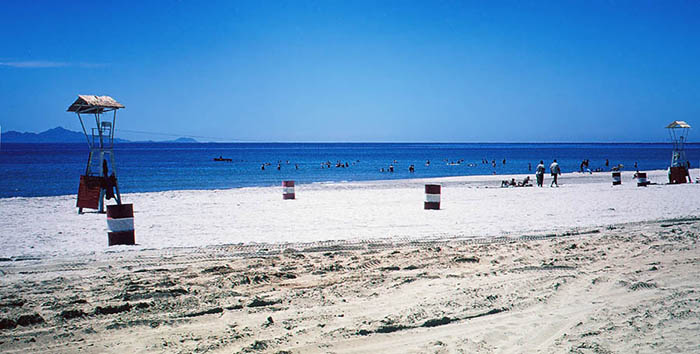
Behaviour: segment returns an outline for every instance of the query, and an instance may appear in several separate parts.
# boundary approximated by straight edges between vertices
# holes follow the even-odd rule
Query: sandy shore
[[[18,198],[0,200],[3,259],[0,264],[0,352],[123,352],[398,353],[490,353],[553,352],[596,353],[620,352],[671,353],[700,351],[699,270],[700,208],[697,185],[636,187],[625,173],[622,187],[610,187],[609,173],[596,175],[566,174],[560,188],[497,188],[501,176],[430,179],[443,185],[443,211],[422,211],[422,180],[307,185],[297,187],[298,201],[281,201],[281,188],[253,188],[218,191],[182,191],[125,195],[136,207],[137,247],[107,248],[104,214],[75,215],[74,197]],[[652,180],[662,181],[664,170],[650,174]]]
[[[459,352],[480,353],[563,352],[586,353],[632,352],[661,353],[697,352],[700,347],[700,321],[698,283],[700,276],[698,249],[700,218],[616,225],[565,236],[413,243],[328,243],[297,249],[262,249],[250,246],[217,246],[100,254],[90,257],[2,263],[1,308],[4,328],[0,332],[0,352],[19,353],[30,351],[61,352],[146,352],[377,353],[436,353]],[[23,323],[13,329],[8,320]]]
[[[623,174],[623,186],[612,187],[610,173],[586,174],[572,173],[561,176],[561,188],[500,188],[500,180],[514,177],[520,181],[524,176],[477,176],[406,180],[299,185],[296,189],[297,200],[283,201],[281,187],[246,188],[223,190],[181,191],[128,194],[123,196],[125,202],[134,204],[137,249],[201,246],[258,242],[274,244],[339,240],[354,241],[384,239],[400,241],[413,240],[469,238],[564,232],[571,229],[601,226],[610,224],[700,215],[700,189],[695,184],[681,185],[653,185],[646,188],[637,188],[630,171]],[[0,199],[0,226],[3,242],[0,257],[50,257],[108,252],[106,216],[102,214],[77,214],[74,195],[57,197]],[[443,186],[441,211],[423,211],[424,183],[439,183]],[[653,171],[648,174],[651,181],[662,182],[667,180],[666,171]],[[699,170],[692,170],[692,175],[697,177]]]

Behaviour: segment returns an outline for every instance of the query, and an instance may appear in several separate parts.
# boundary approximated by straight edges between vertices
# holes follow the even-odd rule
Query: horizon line
[[[194,142],[183,142],[183,144],[208,143],[258,143],[281,144],[302,144],[306,143],[311,144],[333,143],[344,144],[453,144],[670,144],[673,142],[668,140],[662,141],[603,141],[599,140],[589,141],[342,141],[320,140],[299,141],[295,140],[285,141],[245,140],[235,139],[227,140],[214,137],[180,134],[162,133],[126,130],[119,129],[128,133],[147,134],[169,136],[175,138],[170,140],[132,140],[115,137],[115,139],[126,140],[118,143],[178,143],[173,141],[185,137],[196,141]],[[84,133],[59,126],[40,132],[23,132],[11,130],[2,133],[2,135],[13,132],[21,134],[40,134],[47,131],[59,128],[76,133]],[[79,143],[77,142],[35,142],[32,144],[43,143]],[[686,144],[695,144],[700,143],[700,141],[694,142],[686,141]],[[200,141],[196,139],[214,139],[207,141]],[[17,144],[27,144],[20,142],[13,142]]]

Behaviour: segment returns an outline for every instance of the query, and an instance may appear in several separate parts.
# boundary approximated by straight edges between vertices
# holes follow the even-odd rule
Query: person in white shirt
[[[552,187],[552,185],[556,185],[556,187],[560,187],[558,185],[558,175],[561,175],[561,171],[556,159],[554,159],[552,164],[550,166],[550,172],[553,178],[552,182],[550,183],[550,187]]]

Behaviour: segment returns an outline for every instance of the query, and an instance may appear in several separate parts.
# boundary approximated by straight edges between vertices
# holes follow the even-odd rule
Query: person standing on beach
[[[542,187],[544,178],[545,168],[543,161],[542,159],[536,167],[536,175],[537,185],[538,187]]]
[[[552,164],[550,166],[550,172],[553,178],[552,182],[550,183],[550,187],[552,187],[552,185],[556,185],[556,187],[560,187],[558,185],[558,177],[561,173],[559,165],[556,159],[554,159]]]

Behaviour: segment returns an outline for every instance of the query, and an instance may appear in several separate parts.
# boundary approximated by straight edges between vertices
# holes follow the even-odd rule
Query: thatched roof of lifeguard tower
[[[101,113],[108,111],[116,110],[125,107],[110,96],[83,95],[79,95],[77,100],[68,108],[67,112],[86,113],[90,114],[97,113]]]
[[[666,128],[672,129],[673,128],[691,128],[691,126],[687,123],[684,121],[680,121],[676,120],[678,121],[674,121],[667,126]]]

